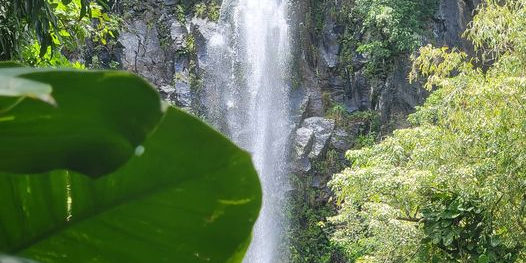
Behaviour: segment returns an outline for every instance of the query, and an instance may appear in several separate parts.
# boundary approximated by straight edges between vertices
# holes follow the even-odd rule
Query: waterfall
[[[287,12],[288,2],[284,0],[225,0],[222,5],[221,16],[218,29],[207,45],[207,63],[204,82],[207,117],[212,124],[253,155],[253,160],[259,173],[263,189],[263,206],[254,230],[252,242],[245,259],[245,263],[281,263],[286,252],[286,241],[284,235],[287,225],[283,211],[286,201],[285,193],[288,187],[286,165],[289,149],[288,143],[292,128],[289,111],[289,70],[290,50],[289,27],[287,23]]]

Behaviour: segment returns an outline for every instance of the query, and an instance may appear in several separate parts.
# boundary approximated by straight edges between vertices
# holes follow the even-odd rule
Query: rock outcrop
[[[148,26],[146,21],[138,19],[126,22],[126,30],[121,33],[118,40],[124,48],[124,54],[122,58],[122,63],[123,69],[137,73],[159,87],[170,84],[170,80],[173,74],[169,67],[165,66],[172,64],[162,49],[158,32],[156,28]]]
[[[326,152],[329,147],[335,126],[335,122],[332,120],[320,117],[312,117],[304,120],[300,128],[297,129],[295,135],[293,144],[294,150],[293,156],[295,165],[294,170],[301,172],[309,172],[311,169],[311,161],[320,159]]]
[[[472,45],[466,39],[462,38],[462,35],[473,16],[477,6],[480,4],[481,0],[440,0],[439,10],[433,19],[433,32],[435,40],[438,45],[444,45],[452,47],[457,47],[462,50],[468,51],[472,51]]]
[[[158,87],[164,100],[193,112],[197,111],[199,95],[195,86],[199,84],[200,70],[206,62],[206,43],[215,30],[216,23],[203,19],[189,16],[185,16],[182,22],[180,14],[173,7],[180,1],[164,0],[149,0],[133,3],[133,8],[123,11],[125,15],[123,30],[118,39],[122,47],[122,58],[121,65],[123,69],[134,72],[145,78]]]

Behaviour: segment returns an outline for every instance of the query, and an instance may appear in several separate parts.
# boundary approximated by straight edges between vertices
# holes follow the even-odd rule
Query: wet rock
[[[183,50],[186,48],[186,44],[185,37],[186,39],[188,33],[187,28],[176,19],[171,20],[170,31],[170,35],[171,39],[173,42],[174,48],[177,50]]]
[[[310,96],[309,92],[306,87],[302,86],[292,90],[290,94],[290,105],[292,122],[294,123],[294,127],[298,127],[305,116],[309,102]]]
[[[345,85],[345,81],[339,76],[333,76],[329,78],[329,84],[335,89],[343,89]]]
[[[365,110],[371,108],[371,86],[368,81],[363,72],[363,69],[353,73],[351,79],[351,83],[346,93],[346,100],[345,104],[349,113],[359,110]]]
[[[207,41],[212,38],[217,31],[217,25],[216,23],[209,20],[196,17],[194,17],[190,22],[190,27],[192,32],[197,33],[199,33],[203,40]]]
[[[325,65],[329,68],[335,68],[339,63],[339,53],[340,49],[339,38],[339,34],[335,31],[336,25],[335,21],[333,20],[331,16],[327,16],[325,20],[325,24],[323,28],[322,35],[322,40],[320,46],[321,57],[324,59]]]
[[[192,103],[192,90],[190,85],[188,81],[184,80],[180,81],[176,81],[175,84],[176,100],[176,104],[181,107],[191,107]]]
[[[313,175],[311,181],[311,187],[318,189],[321,189],[325,187],[326,183],[323,179],[322,176],[317,175]]]
[[[353,140],[353,136],[354,137],[352,133],[348,133],[345,129],[340,128],[335,130],[333,135],[331,137],[331,142],[330,146],[340,152],[344,152],[350,149],[352,145]]]
[[[300,158],[307,157],[311,151],[314,143],[314,132],[312,129],[308,129],[308,128],[303,127],[296,130],[296,133],[294,143],[294,148],[296,156]]]
[[[184,55],[177,55],[174,64],[174,79],[175,93],[172,99],[176,102],[175,104],[180,107],[192,107],[193,92],[191,88],[190,82],[190,64],[188,56]]]
[[[159,87],[159,91],[162,93],[166,94],[167,95],[173,94],[175,92],[175,88],[174,87],[169,85],[167,85]]]
[[[295,171],[303,173],[307,173],[311,171],[312,167],[312,164],[308,157],[304,157],[295,161]]]
[[[124,70],[132,71],[145,78],[159,87],[164,85],[168,85],[171,83],[172,73],[170,69],[166,67],[167,58],[161,48],[159,36],[155,27],[148,27],[144,21],[140,20],[130,22],[126,27],[126,30],[121,33],[118,40],[122,44],[123,48],[122,65]]]
[[[206,68],[208,56],[207,51],[207,45],[210,40],[216,33],[218,28],[217,23],[205,19],[194,17],[190,22],[190,30],[195,40],[195,44],[198,66],[202,69]]]
[[[369,61],[363,54],[357,53],[352,57],[351,61],[352,65],[354,71],[358,71],[362,69]]]
[[[348,72],[341,68],[339,57],[342,53],[340,44],[342,33],[353,28],[342,28],[349,25],[341,24],[334,18],[334,12],[341,12],[341,5],[336,1],[324,5],[326,12],[317,15],[324,17],[324,23],[320,32],[315,32],[313,28],[305,28],[299,27],[298,31],[300,36],[303,56],[311,72],[315,72],[316,84],[308,88],[311,95],[311,104],[318,106],[316,111],[310,109],[315,107],[309,106],[309,111],[314,112],[306,116],[323,116],[325,109],[319,114],[321,94],[330,94],[330,102],[345,104],[348,112],[371,109],[380,111],[382,118],[382,123],[390,123],[405,119],[406,115],[414,111],[415,106],[421,104],[427,95],[425,91],[421,89],[421,84],[409,84],[406,75],[411,64],[407,63],[409,55],[397,57],[391,71],[384,76],[374,79],[368,79],[364,74],[364,67],[370,59],[367,55],[363,55],[351,50],[352,56],[351,60],[352,72]],[[432,43],[436,46],[443,46],[456,47],[469,53],[473,50],[471,44],[461,36],[472,19],[475,10],[482,0],[440,0],[436,14],[428,26],[434,35],[424,34],[422,44]],[[353,39],[359,42],[366,39],[368,35],[355,29]],[[308,13],[317,12],[307,6],[300,7],[300,13]],[[305,25],[308,21],[303,21],[301,25]]]
[[[294,150],[293,159],[295,170],[304,173],[311,171],[312,166],[308,156],[312,149],[314,142],[314,132],[312,129],[304,128],[300,128],[296,130],[294,138],[293,146]]]
[[[327,150],[329,146],[331,137],[333,133],[335,125],[335,121],[319,117],[312,117],[304,120],[301,127],[297,129],[294,137],[293,148],[294,146],[293,165],[295,170],[301,172],[306,173],[310,171],[312,167],[311,161],[319,159]]]
[[[314,142],[311,151],[308,156],[312,159],[316,159],[325,153],[328,147],[330,137],[331,137],[334,130],[335,124],[333,120],[326,119],[321,117],[312,117],[304,120],[302,127],[312,130],[314,134]]]
[[[400,122],[398,127],[385,127],[388,128],[404,128],[403,122],[405,122],[405,116],[413,112],[416,106],[423,104],[429,93],[417,83],[410,84],[407,79],[410,68],[410,61],[400,59],[395,63],[393,72],[389,75],[382,85],[378,89],[379,96],[378,96],[376,108],[380,113],[381,117],[381,122],[385,125],[389,124],[389,122]]]

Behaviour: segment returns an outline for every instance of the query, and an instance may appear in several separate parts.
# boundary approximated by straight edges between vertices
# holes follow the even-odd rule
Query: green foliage
[[[107,40],[115,37],[115,33],[118,29],[119,23],[118,19],[105,12],[102,6],[92,3],[89,8],[90,16],[79,19],[78,14],[82,8],[81,0],[72,0],[66,5],[60,0],[48,0],[53,8],[53,12],[57,18],[59,27],[51,32],[56,46],[62,45],[71,48],[81,46],[84,41],[89,38],[95,42],[103,45],[107,45]]]
[[[208,7],[208,18],[212,21],[218,21],[220,18],[220,14],[221,8],[215,1],[211,1]]]
[[[40,56],[40,45],[36,42],[32,42],[34,43],[23,47],[22,55],[24,64],[30,65],[38,67],[65,67],[79,69],[84,69],[85,65],[78,62],[72,62],[61,53],[52,51],[50,46],[47,52],[42,56]]]
[[[185,24],[188,16],[193,16],[204,19],[207,19],[211,21],[218,21],[220,17],[220,7],[216,0],[190,0],[181,2],[174,7],[174,12],[178,21]]]
[[[334,120],[338,127],[348,127],[354,124],[362,124],[367,127],[366,133],[379,131],[380,125],[380,117],[378,112],[370,110],[362,111],[357,111],[350,113],[347,111],[347,107],[345,105],[337,103],[333,104],[329,95],[326,97],[322,97],[322,101],[323,99],[325,104],[333,105],[326,111],[326,117]],[[327,100],[327,102],[324,101]]]
[[[376,132],[371,132],[364,134],[360,134],[356,139],[354,147],[358,149],[360,148],[373,146],[376,142],[377,138],[377,136]]]
[[[193,8],[194,15],[200,18],[207,18],[212,21],[218,21],[220,17],[220,6],[214,1],[210,1],[207,3],[203,2],[195,4]]]
[[[21,90],[17,96],[24,100],[0,112],[0,195],[0,251],[34,259],[45,263],[74,262],[145,262],[156,260],[175,262],[240,262],[250,241],[251,229],[257,217],[261,201],[260,185],[249,155],[198,119],[174,108],[163,109],[158,95],[151,86],[139,78],[123,72],[54,70],[21,68],[11,68],[14,64],[0,64],[0,77],[17,81],[21,78],[30,82],[10,86],[3,81],[0,92],[7,89]],[[56,105],[31,98],[41,94],[49,94],[50,89]],[[12,97],[0,97],[2,103],[13,101]],[[76,172],[101,177],[96,180]],[[33,87],[36,82],[52,88]]]
[[[335,120],[336,126],[346,129],[351,129],[354,127],[358,127],[359,133],[354,142],[354,148],[358,149],[364,147],[368,147],[374,145],[378,138],[378,134],[380,130],[380,118],[379,113],[371,110],[354,112],[350,114],[347,111],[345,106],[340,104],[334,104],[327,112],[326,117]]]
[[[369,77],[376,78],[383,76],[388,72],[395,57],[412,52],[421,44],[426,25],[438,7],[438,1],[434,0],[357,0],[352,3],[348,2],[343,3],[343,11],[339,16],[339,20],[344,23],[350,25],[342,39],[342,61],[344,65],[350,66],[354,50],[366,57],[368,61],[366,65],[366,73]],[[355,38],[356,31],[363,35],[360,42],[356,43]]]
[[[353,122],[361,122],[365,123],[368,128],[368,130],[366,130],[366,133],[375,133],[379,131],[381,123],[380,122],[380,116],[378,112],[373,110],[367,110],[365,111],[361,111],[353,112],[349,117],[349,119]]]
[[[195,54],[196,50],[197,49],[194,35],[190,34],[188,34],[185,39],[185,48],[186,48],[185,52],[188,54]]]
[[[34,98],[51,104],[55,104],[55,102],[51,95],[52,88],[48,84],[36,82],[18,76],[17,72],[10,72],[5,70],[5,68],[18,67],[21,65],[13,63],[0,62],[0,69],[4,69],[0,77],[0,96],[11,98],[7,100],[3,101],[0,113],[5,113],[21,102],[26,98]],[[14,98],[14,100],[10,99]]]
[[[33,66],[46,67],[44,66],[82,68],[85,66],[77,62],[71,63],[64,54],[74,55],[80,52],[86,45],[86,41],[92,41],[94,45],[106,46],[107,45],[112,45],[119,28],[119,19],[112,15],[108,15],[99,4],[92,3],[89,8],[90,16],[79,19],[78,14],[82,7],[81,0],[72,0],[66,6],[59,0],[47,0],[51,4],[53,13],[57,20],[58,27],[50,31],[53,42],[53,46],[47,47],[46,53],[42,53],[42,48],[35,39],[26,39],[27,42],[22,49],[22,61],[26,64]],[[35,52],[38,48],[40,52]]]
[[[432,262],[442,261],[445,257],[448,261],[455,262],[469,261],[478,262],[500,262],[504,263],[516,261],[520,249],[518,246],[512,247],[507,247],[502,241],[499,233],[494,231],[491,224],[492,216],[491,211],[484,211],[484,201],[473,197],[463,197],[453,193],[432,191],[432,200],[436,201],[421,210],[424,233],[426,237],[422,240],[423,244],[422,257]]]
[[[325,5],[326,7],[325,1],[314,0],[310,0],[310,10],[312,10],[312,12],[308,14],[310,16],[309,19],[305,19],[313,24],[309,26],[314,29],[315,34],[319,34],[322,32],[325,20],[324,13],[325,15]]]
[[[322,160],[315,161],[311,172],[307,175],[291,175],[291,183],[295,190],[289,203],[288,208],[288,217],[291,226],[288,233],[289,249],[290,254],[289,261],[292,263],[329,263],[344,262],[342,258],[342,254],[339,246],[335,245],[330,239],[330,235],[334,230],[333,226],[326,221],[328,217],[335,215],[336,211],[335,207],[331,205],[330,196],[326,189],[318,187],[314,185],[315,180],[322,180],[316,184],[324,185],[329,176],[343,168],[339,153],[335,149],[330,149]]]
[[[339,104],[335,104],[326,112],[326,117],[334,120],[337,125],[340,125],[344,123],[349,115],[345,106],[346,105]]]
[[[8,256],[0,254],[0,262],[20,263],[36,263],[35,261],[24,259],[16,257]]]
[[[19,40],[27,38],[28,34],[34,33],[42,47],[42,54],[46,51],[48,46],[53,45],[50,27],[58,28],[57,20],[52,11],[52,7],[47,1],[35,0],[18,0],[14,1],[2,0],[0,3],[0,59],[5,60],[19,57],[20,47],[24,44]],[[31,32],[29,33],[24,30],[26,25]]]
[[[326,206],[322,206],[315,208],[310,207],[304,200],[297,200],[295,204],[291,204],[296,206],[294,210],[291,218],[298,220],[291,223],[297,224],[298,229],[294,229],[290,235],[291,239],[290,241],[290,263],[326,263],[333,262],[333,254],[336,253],[336,248],[332,246],[329,234],[324,228],[324,222],[326,217],[333,215],[332,211]]]
[[[118,21],[112,16],[108,15],[103,8],[105,2],[92,3],[86,0],[73,0],[69,1],[53,0],[21,0],[13,1],[1,0],[0,5],[0,36],[0,59],[4,60],[11,59],[21,60],[32,65],[45,66],[50,64],[45,64],[49,59],[38,60],[47,55],[51,58],[55,57],[59,60],[65,60],[54,53],[66,52],[72,52],[85,45],[85,40],[89,38],[96,43],[106,44],[109,38],[113,38],[118,26]],[[50,65],[62,65],[57,62]],[[38,52],[34,51],[37,47]]]
[[[194,6],[194,12],[195,16],[203,18],[206,17],[207,13],[207,7],[205,3],[199,3]]]
[[[291,175],[294,187],[297,191],[293,196],[291,201],[288,206],[289,208],[289,218],[291,226],[288,235],[290,256],[288,260],[292,263],[320,263],[339,262],[338,260],[341,256],[338,247],[334,246],[330,239],[331,226],[326,224],[326,218],[335,214],[334,208],[325,203],[320,203],[319,198],[324,192],[311,186],[312,179],[300,177],[297,175]]]
[[[175,12],[177,20],[178,21],[181,23],[186,23],[186,12],[187,12],[184,5],[179,4],[175,6]]]
[[[349,257],[357,262],[525,262],[526,222],[526,112],[524,106],[526,102],[526,45],[526,1],[498,1],[486,0],[480,7],[470,27],[465,34],[474,44],[478,55],[472,58],[464,53],[444,48],[423,47],[414,62],[412,80],[425,79],[425,87],[434,93],[410,118],[415,127],[396,131],[379,144],[347,152],[347,157],[352,165],[334,177],[330,184],[339,202],[340,211],[329,221],[339,226],[332,240],[343,247]]]
[[[40,70],[28,68],[8,68],[0,70],[0,77],[12,79],[5,82],[7,89],[20,88],[32,92],[37,95],[20,94],[26,97],[37,97],[49,103],[28,99],[24,99],[8,110],[0,112],[2,119],[9,118],[0,123],[0,157],[2,161],[0,168],[4,172],[27,173],[45,172],[57,168],[68,169],[95,176],[110,172],[125,163],[133,154],[135,149],[154,128],[161,117],[161,106],[156,92],[143,81],[120,72],[52,71],[44,69]],[[130,121],[122,118],[124,112],[134,116],[134,120]],[[128,99],[117,104],[113,103],[121,98],[124,92]],[[48,99],[47,95],[50,91],[53,87],[53,97]],[[19,84],[12,80],[24,80]],[[71,88],[71,82],[75,83],[75,89]],[[85,127],[76,130],[71,127]],[[111,126],[105,127],[109,121]],[[28,129],[32,132],[22,132]],[[2,109],[7,107],[0,104]],[[138,105],[135,101],[142,101]],[[102,160],[99,156],[106,156]]]
[[[340,160],[339,155],[337,151],[333,149],[329,149],[331,150],[328,150],[323,160],[316,161],[313,163],[313,167],[317,173],[321,175],[323,177],[325,177],[334,173],[344,168],[341,163]]]

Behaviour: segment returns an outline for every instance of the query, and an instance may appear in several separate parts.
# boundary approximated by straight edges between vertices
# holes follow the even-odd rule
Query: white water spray
[[[282,262],[282,256],[286,254],[286,241],[283,234],[287,225],[283,213],[288,185],[286,177],[286,165],[289,137],[292,128],[289,115],[289,88],[287,84],[289,68],[290,50],[289,28],[287,21],[287,0],[225,0],[223,4],[220,24],[217,32],[210,40],[207,47],[208,59],[205,77],[207,115],[210,122],[241,146],[253,154],[253,159],[260,176],[263,188],[263,206],[254,230],[253,239],[244,263],[275,263]]]

